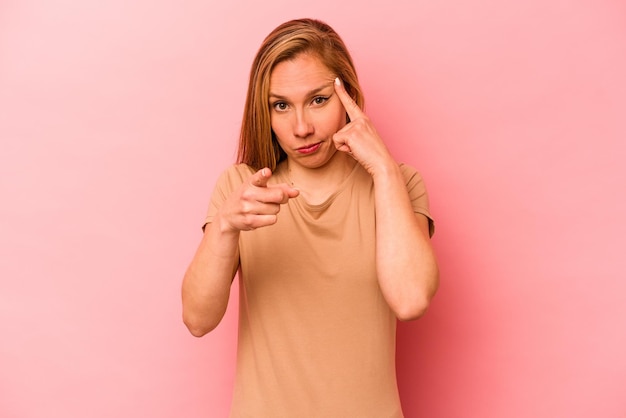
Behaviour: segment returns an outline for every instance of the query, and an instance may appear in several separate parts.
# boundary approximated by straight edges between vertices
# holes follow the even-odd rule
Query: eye
[[[314,98],[312,102],[315,105],[322,105],[330,98],[327,96],[318,96]]]
[[[275,102],[272,106],[273,109],[279,112],[281,112],[286,111],[288,106],[287,103],[283,102]]]

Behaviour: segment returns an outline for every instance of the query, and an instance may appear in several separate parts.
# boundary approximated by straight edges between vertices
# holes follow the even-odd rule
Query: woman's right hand
[[[229,231],[234,232],[252,230],[262,227],[272,225],[276,223],[281,204],[287,203],[289,199],[299,196],[299,191],[285,183],[268,185],[268,181],[272,175],[270,168],[263,168],[252,175],[224,202],[218,214],[218,223],[223,232]]]

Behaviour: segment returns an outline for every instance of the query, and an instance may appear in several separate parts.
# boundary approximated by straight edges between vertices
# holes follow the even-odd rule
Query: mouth
[[[318,150],[320,147],[322,143],[318,141],[318,143],[307,145],[296,149],[296,151],[302,154],[309,154],[314,152]]]

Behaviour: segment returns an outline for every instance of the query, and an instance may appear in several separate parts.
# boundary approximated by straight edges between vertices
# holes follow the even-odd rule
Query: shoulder
[[[403,163],[399,163],[400,170],[404,178],[407,189],[414,211],[427,217],[429,221],[429,231],[431,238],[434,233],[434,222],[429,209],[429,198],[425,183],[420,173],[413,167]]]
[[[412,166],[404,163],[399,163],[400,170],[403,176],[408,190],[417,190],[421,193],[426,193],[426,185],[423,177],[419,171]]]
[[[247,179],[253,174],[252,168],[245,164],[234,164],[225,169],[218,177],[214,188],[213,199],[225,199],[229,194],[240,186]]]
[[[251,167],[245,164],[233,164],[224,170],[219,176],[217,182],[218,185],[236,185],[240,184],[252,175],[254,171]]]
[[[405,163],[400,162],[398,165],[403,176],[407,184],[414,182],[421,182],[422,178],[421,174],[417,170],[417,169],[410,165]]]
[[[254,169],[246,164],[240,163],[242,164],[234,164],[225,169],[220,176],[231,177],[239,177],[246,178],[254,173]]]

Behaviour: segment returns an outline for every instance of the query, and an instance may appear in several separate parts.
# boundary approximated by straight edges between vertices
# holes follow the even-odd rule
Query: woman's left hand
[[[338,150],[349,154],[359,162],[373,177],[377,170],[385,166],[385,164],[395,164],[393,158],[369,118],[349,95],[345,89],[343,83],[337,78],[334,84],[334,88],[348,115],[351,121],[333,135],[333,140],[335,145]]]

